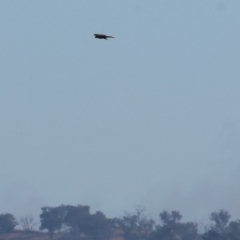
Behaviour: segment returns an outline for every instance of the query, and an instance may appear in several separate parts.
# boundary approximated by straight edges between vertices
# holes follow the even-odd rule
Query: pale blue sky
[[[0,155],[0,213],[10,212],[17,216],[28,214],[38,215],[42,206],[57,206],[61,204],[88,204],[93,210],[101,210],[110,217],[119,216],[125,211],[132,211],[135,205],[143,205],[154,217],[162,210],[179,210],[186,220],[206,220],[211,212],[223,208],[231,212],[234,218],[240,218],[239,204],[240,200],[240,113],[239,109],[240,97],[240,0],[208,0],[130,0],[126,1],[100,0],[0,0],[0,132],[1,136]],[[93,33],[101,33],[116,36],[108,41],[94,39]]]

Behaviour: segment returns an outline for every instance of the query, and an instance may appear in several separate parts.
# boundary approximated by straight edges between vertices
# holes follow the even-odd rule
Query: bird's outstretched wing
[[[113,36],[109,36],[102,34],[94,34],[95,38],[102,39],[103,39],[107,40],[107,38],[115,38]]]

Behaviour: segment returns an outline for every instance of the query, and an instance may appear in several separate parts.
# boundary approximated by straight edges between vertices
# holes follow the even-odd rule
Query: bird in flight
[[[103,34],[94,34],[95,38],[108,40],[108,38],[113,38],[115,37],[105,35]]]

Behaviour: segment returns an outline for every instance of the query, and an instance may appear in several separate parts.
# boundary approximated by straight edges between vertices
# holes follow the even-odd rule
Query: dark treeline
[[[90,213],[90,207],[80,205],[76,206],[68,205],[62,205],[57,207],[43,207],[40,216],[40,231],[48,231],[50,239],[53,239],[55,233],[67,233],[69,237],[64,239],[78,239],[101,240],[111,240],[115,239],[120,240],[240,240],[240,220],[230,221],[230,215],[226,210],[221,210],[210,214],[211,224],[204,227],[204,230],[200,231],[197,222],[183,222],[181,214],[177,211],[164,211],[159,214],[159,221],[156,222],[146,215],[143,207],[136,207],[134,214],[126,213],[123,217],[107,218],[104,213],[98,211],[95,213]],[[32,231],[33,227],[35,223],[32,217],[27,216],[18,222],[12,214],[0,214],[0,233],[4,233],[13,232],[16,225],[21,225],[25,231]]]

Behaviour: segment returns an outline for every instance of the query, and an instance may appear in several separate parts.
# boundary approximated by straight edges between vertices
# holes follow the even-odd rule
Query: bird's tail
[[[105,36],[108,38],[115,38],[112,36]]]

